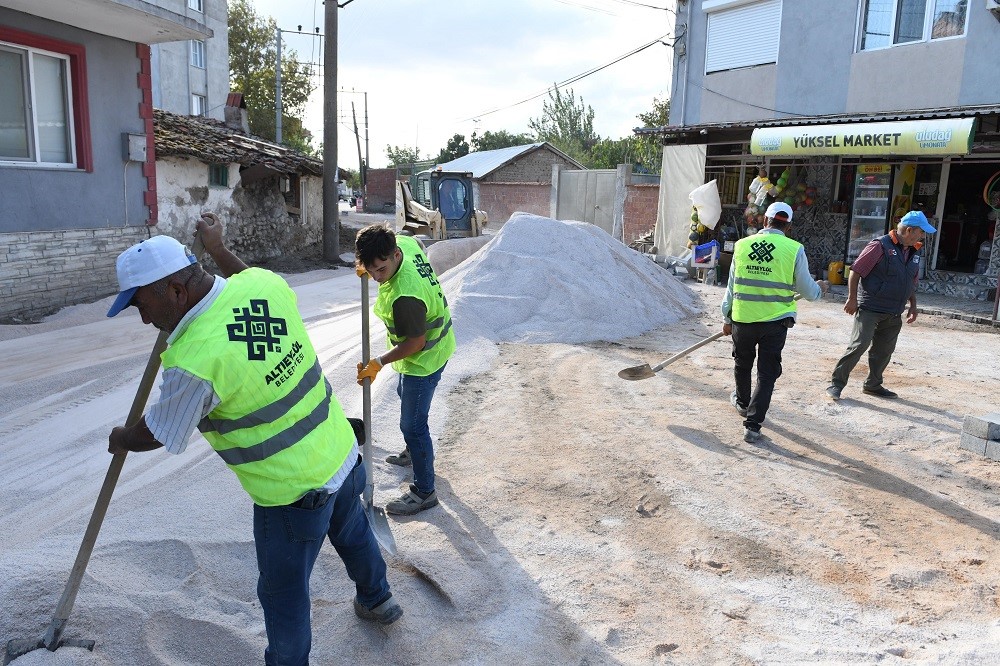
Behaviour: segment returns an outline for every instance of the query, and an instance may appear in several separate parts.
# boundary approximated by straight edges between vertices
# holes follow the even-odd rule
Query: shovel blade
[[[377,541],[384,550],[391,555],[396,555],[397,549],[396,543],[388,522],[384,509],[373,504],[367,504],[365,510],[368,521],[374,535]]]
[[[632,381],[646,379],[654,377],[655,375],[650,365],[648,363],[628,368],[619,371],[618,376],[623,379]]]
[[[43,649],[45,646],[43,639],[34,640],[22,639],[12,639],[7,642],[3,661],[3,665],[5,666],[15,659],[37,649]]]

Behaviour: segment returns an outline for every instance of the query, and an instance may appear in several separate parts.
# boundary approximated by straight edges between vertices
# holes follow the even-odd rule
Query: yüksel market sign
[[[974,118],[943,119],[787,127],[754,128],[751,139],[751,154],[764,156],[811,155],[962,155],[970,153]]]

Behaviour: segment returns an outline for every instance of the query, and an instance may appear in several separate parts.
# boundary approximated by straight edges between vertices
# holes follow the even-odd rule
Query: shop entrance
[[[982,198],[983,188],[990,177],[1000,169],[1000,163],[952,163],[948,180],[943,217],[940,222],[938,251],[936,269],[964,273],[975,273],[981,245],[990,240],[995,221],[987,216],[992,212]]]

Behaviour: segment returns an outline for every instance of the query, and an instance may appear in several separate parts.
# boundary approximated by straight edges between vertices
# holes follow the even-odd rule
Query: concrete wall
[[[783,2],[778,63],[704,75],[707,17],[701,10],[701,2],[694,1],[682,4],[678,24],[688,21],[685,12],[690,11],[683,57],[675,55],[670,121],[674,125],[784,118],[794,115],[814,115],[949,107],[996,102],[996,91],[1000,86],[1000,68],[996,67],[996,44],[1000,42],[1000,24],[987,10],[983,1],[970,2],[968,25],[965,37],[914,43],[854,53],[858,16],[858,0],[825,0],[819,12],[813,2]],[[693,82],[685,87],[684,77]]]
[[[138,112],[142,96],[138,81],[140,63],[134,43],[103,36],[6,9],[0,8],[0,24],[16,29],[52,37],[84,46],[86,50],[87,87],[93,169],[90,173],[75,169],[32,168],[7,164],[0,166],[0,234],[48,230],[107,228],[145,224],[149,213],[142,199],[147,188],[140,163],[125,163],[123,158],[122,133],[145,134],[145,125]]]
[[[227,0],[203,0],[204,13],[190,9],[186,0],[149,0],[154,4],[179,14],[201,22],[214,31],[214,37],[205,41],[206,68],[202,69],[190,65],[190,42],[186,41],[152,45],[153,103],[155,107],[185,116],[191,114],[191,94],[198,94],[207,96],[208,117],[224,120],[223,109],[229,90],[229,66]]]
[[[170,235],[190,246],[193,241],[194,224],[202,212],[215,212],[226,223],[226,243],[247,263],[257,263],[284,255],[294,254],[303,248],[322,240],[322,178],[313,176],[303,176],[305,202],[299,214],[289,213],[284,196],[279,192],[277,178],[268,178],[245,185],[240,180],[238,164],[229,165],[229,187],[208,186],[208,165],[194,159],[181,157],[169,157],[157,160],[157,188],[160,216],[156,232]]]

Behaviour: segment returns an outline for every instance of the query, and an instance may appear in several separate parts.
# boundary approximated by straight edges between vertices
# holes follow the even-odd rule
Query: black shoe
[[[898,394],[883,387],[879,386],[880,387],[868,388],[863,388],[863,393],[889,399],[893,399],[898,397]]]
[[[827,396],[834,400],[839,400],[841,397],[842,388],[835,385],[830,385],[826,390]]]
[[[369,609],[364,606],[358,601],[356,596],[354,600],[354,609],[357,616],[362,619],[383,625],[387,625],[391,624],[400,618],[403,614],[403,610],[391,596],[386,600],[374,608]]]

